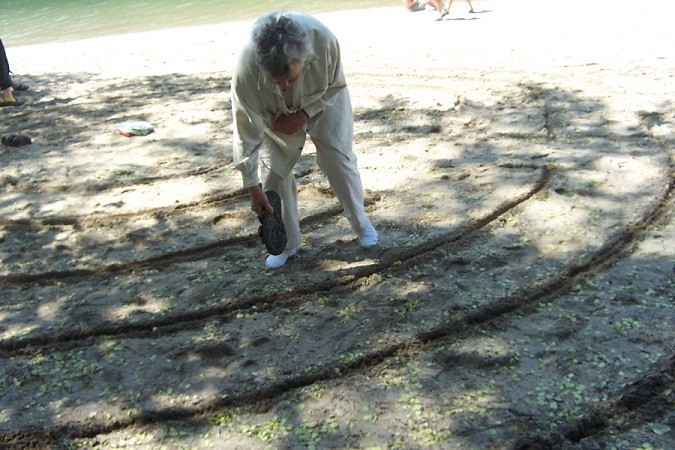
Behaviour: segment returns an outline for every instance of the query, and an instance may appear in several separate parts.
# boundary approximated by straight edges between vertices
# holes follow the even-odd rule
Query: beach
[[[675,437],[674,397],[675,353],[674,93],[673,6],[670,2],[578,1],[550,4],[525,0],[477,0],[470,15],[466,1],[454,2],[449,15],[439,22],[435,12],[408,13],[401,6],[317,14],[338,37],[355,116],[355,147],[366,195],[366,209],[381,237],[377,248],[361,250],[308,144],[296,169],[303,242],[298,254],[278,271],[264,269],[265,251],[257,236],[258,223],[232,161],[231,77],[237,53],[253,22],[241,21],[6,48],[15,79],[32,87],[14,95],[24,106],[1,108],[0,134],[29,135],[32,145],[0,148],[0,448],[430,448],[669,448]],[[123,122],[145,121],[154,127],[149,135],[125,137],[115,131]]]

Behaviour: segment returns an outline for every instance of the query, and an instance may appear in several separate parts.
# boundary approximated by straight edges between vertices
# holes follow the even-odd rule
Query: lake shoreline
[[[3,31],[2,38],[8,46],[20,46],[50,43],[58,43],[130,33],[219,24],[251,20],[269,11],[280,8],[301,10],[312,14],[365,9],[391,6],[392,3],[384,0],[348,0],[336,4],[312,0],[301,2],[297,0],[291,0],[281,3],[269,1],[250,2],[245,4],[225,5],[217,0],[197,0],[188,4],[176,2],[172,0],[117,0],[113,2],[100,2],[87,9],[67,0],[54,2],[43,0],[32,0],[23,4],[11,4],[3,11],[4,15],[0,19],[0,27]]]

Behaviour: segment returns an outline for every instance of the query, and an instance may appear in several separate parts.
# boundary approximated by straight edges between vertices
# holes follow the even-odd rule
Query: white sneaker
[[[297,253],[297,248],[293,249],[288,249],[284,250],[281,254],[277,255],[269,255],[266,260],[266,267],[271,269],[280,268],[286,263],[287,259],[293,256]]]

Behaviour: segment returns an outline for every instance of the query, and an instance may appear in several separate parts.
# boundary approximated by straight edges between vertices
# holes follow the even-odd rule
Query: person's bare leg
[[[470,7],[470,11],[468,12],[473,13],[475,12],[471,2],[471,0],[467,0],[468,3]]]
[[[3,92],[3,100],[7,102],[14,102],[15,100],[12,93],[13,89],[11,86],[1,92]]]
[[[440,15],[439,19],[443,19],[448,13],[449,9],[449,5],[447,9],[443,6],[443,2],[444,1],[440,0],[438,1],[434,1],[434,6],[440,13]]]

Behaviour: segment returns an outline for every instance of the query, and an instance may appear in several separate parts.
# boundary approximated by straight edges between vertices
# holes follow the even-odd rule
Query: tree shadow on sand
[[[231,143],[210,138],[232,124],[228,100],[217,97],[230,86],[227,79],[168,76],[134,80],[127,87],[138,95],[123,103],[113,82],[82,98],[56,99],[47,91],[29,108],[6,115],[7,130],[24,124],[35,132],[36,144],[19,152],[4,150],[0,226],[4,278],[0,279],[2,419],[2,443],[27,445],[77,443],[143,426],[170,442],[181,432],[201,438],[214,427],[235,441],[281,448],[366,445],[368,432],[377,441],[406,446],[455,440],[471,447],[506,442],[525,448],[539,439],[552,443],[610,438],[603,434],[623,412],[661,401],[659,390],[639,398],[634,405],[608,406],[651,372],[673,369],[657,333],[645,338],[637,326],[647,317],[669,317],[670,268],[665,252],[629,259],[642,237],[667,222],[672,210],[673,169],[666,150],[644,129],[613,130],[605,118],[603,101],[536,84],[507,87],[496,106],[465,100],[449,111],[416,108],[404,99],[382,99],[378,108],[355,111],[360,160],[400,180],[398,189],[369,188],[367,209],[381,232],[380,247],[363,252],[350,237],[340,210],[315,165],[311,145],[299,165],[305,244],[299,256],[277,272],[262,269],[264,251],[255,236],[256,225],[228,158]],[[159,142],[146,154],[141,139],[114,146],[110,123],[150,115],[156,123],[201,126],[193,115],[207,108],[205,134]],[[176,100],[172,90],[187,83],[203,86],[184,99],[186,115],[176,120],[148,99]],[[636,159],[657,177],[647,184],[627,181],[623,165]],[[79,161],[88,151],[104,146],[110,157]],[[105,195],[122,203],[113,213],[99,200]],[[657,332],[669,334],[667,319],[652,322]],[[70,131],[66,139],[57,138],[54,123]],[[141,207],[129,205],[131,193],[145,200]],[[69,187],[68,169],[84,188]],[[609,342],[618,353],[602,360]],[[407,430],[407,435],[385,436],[392,429]],[[406,167],[391,166],[402,158]]]

